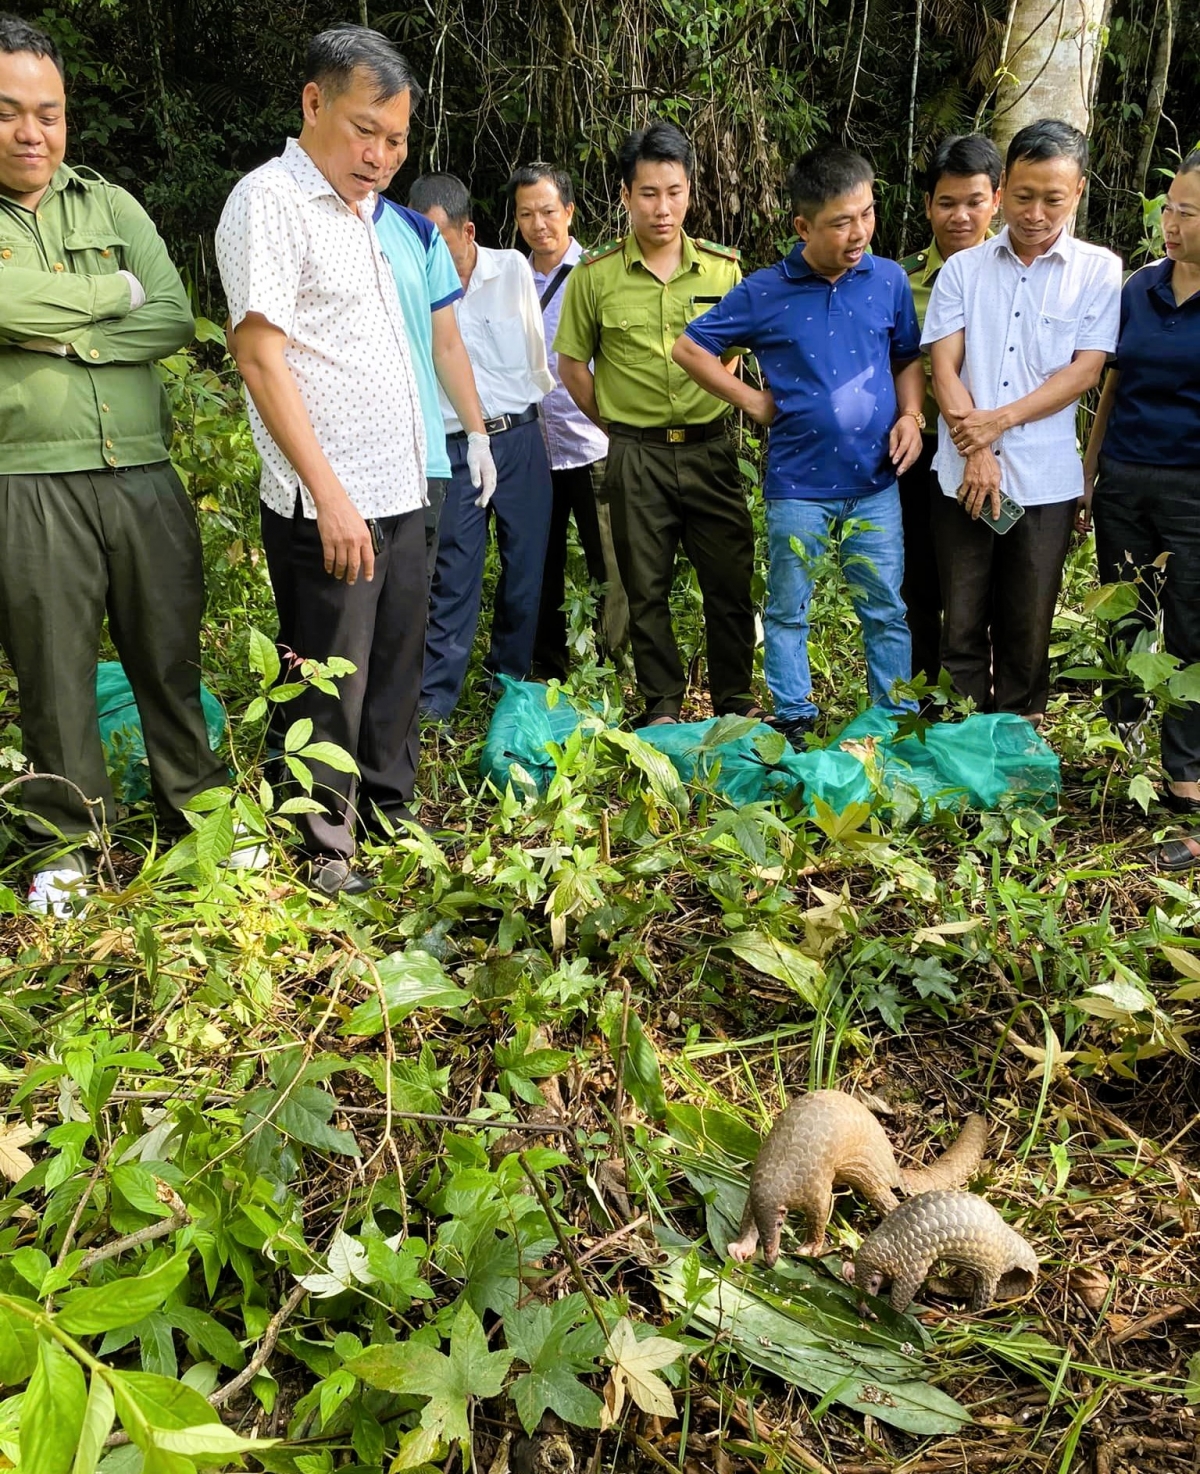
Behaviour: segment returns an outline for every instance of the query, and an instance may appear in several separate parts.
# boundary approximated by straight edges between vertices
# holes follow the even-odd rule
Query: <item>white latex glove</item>
[[[131,303],[130,312],[135,311],[146,303],[147,298],[145,289],[133,273],[127,270],[122,270],[117,273],[125,278],[130,287],[131,295]]]
[[[467,438],[467,463],[472,485],[482,489],[474,504],[478,507],[487,508],[496,490],[498,475],[490,449],[490,436],[479,432],[470,432]]]

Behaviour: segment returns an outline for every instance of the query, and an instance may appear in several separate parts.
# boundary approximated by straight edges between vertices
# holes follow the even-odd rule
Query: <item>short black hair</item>
[[[517,188],[532,186],[547,179],[554,184],[562,204],[566,206],[574,203],[575,197],[572,179],[568,172],[543,160],[517,166],[505,186],[510,199],[514,201]]]
[[[822,145],[808,152],[794,163],[788,174],[788,185],[794,215],[811,218],[829,201],[849,193],[863,184],[874,185],[875,173],[872,164],[862,155],[840,146]]]
[[[993,192],[998,189],[1004,161],[994,143],[984,135],[976,133],[968,135],[952,135],[943,140],[935,152],[926,172],[925,181],[925,193],[932,196],[943,176],[967,178],[982,174],[989,178]]]
[[[464,226],[471,217],[471,203],[470,194],[465,184],[457,177],[448,173],[435,172],[419,176],[411,185],[408,196],[408,207],[424,215],[431,208],[440,207],[446,215],[448,222],[456,227]]]
[[[1200,146],[1189,152],[1182,161],[1177,173],[1182,174],[1188,174],[1200,171]]]
[[[618,150],[617,159],[620,176],[626,188],[631,188],[639,162],[675,162],[681,165],[689,182],[694,177],[695,153],[690,142],[680,129],[670,123],[661,120],[652,122],[644,129],[629,133]]]
[[[64,73],[61,51],[47,33],[11,13],[0,12],[0,52],[7,54],[28,53],[51,60],[62,77]]]
[[[413,106],[419,103],[423,94],[409,62],[387,37],[375,30],[355,24],[341,24],[325,30],[309,40],[306,59],[305,83],[316,83],[328,98],[337,97],[351,85],[355,71],[361,69],[368,73],[376,87],[375,103],[383,103],[409,90]]]
[[[1038,120],[1019,130],[1010,141],[1005,158],[1005,171],[1010,172],[1016,163],[1045,161],[1057,158],[1066,158],[1075,162],[1081,175],[1086,175],[1089,164],[1089,148],[1086,136],[1081,131],[1065,121],[1047,118]]]

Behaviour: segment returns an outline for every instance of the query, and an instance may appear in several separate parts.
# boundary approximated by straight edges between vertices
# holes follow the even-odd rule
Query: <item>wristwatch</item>
[[[923,412],[910,410],[902,413],[900,417],[912,417],[916,422],[918,429],[923,432],[926,428],[927,422]]]

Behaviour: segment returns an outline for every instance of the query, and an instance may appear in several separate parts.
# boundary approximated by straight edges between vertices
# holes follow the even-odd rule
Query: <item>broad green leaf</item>
[[[660,800],[669,804],[681,815],[686,814],[689,808],[688,796],[675,767],[666,756],[659,752],[639,734],[611,728],[598,735],[603,742],[620,750],[626,757],[648,780],[652,791]]]
[[[33,1370],[38,1358],[38,1337],[33,1325],[15,1311],[0,1304],[0,1385],[14,1387],[27,1380]],[[4,1299],[41,1314],[43,1308],[35,1302],[18,1297],[5,1296]]]
[[[1128,670],[1138,678],[1147,692],[1164,683],[1179,665],[1179,658],[1162,651],[1140,651],[1128,655],[1126,663]]]
[[[162,1312],[156,1309],[135,1326],[139,1346],[141,1367],[144,1371],[156,1373],[167,1378],[178,1377],[178,1359],[176,1354],[172,1329]]]
[[[319,762],[336,771],[355,775],[359,774],[359,768],[353,757],[341,747],[331,742],[320,741],[305,745],[298,755],[308,761]]]
[[[55,1320],[62,1329],[73,1334],[92,1335],[135,1324],[161,1305],[167,1297],[186,1278],[190,1251],[182,1250],[150,1273],[120,1279],[99,1287],[74,1290],[64,1296]]]
[[[71,1470],[84,1422],[87,1394],[83,1370],[76,1359],[47,1338],[39,1336],[38,1359],[22,1399],[19,1438],[21,1474],[67,1474]]]
[[[197,859],[204,867],[215,868],[228,858],[233,848],[233,825],[232,810],[226,806],[208,815],[194,832],[193,837]]]
[[[284,749],[287,754],[294,755],[299,753],[310,741],[313,729],[313,721],[308,718],[301,718],[289,727],[284,737]]]
[[[91,1378],[83,1422],[71,1474],[93,1474],[103,1452],[105,1442],[112,1427],[115,1414],[115,1404],[112,1391],[107,1382],[93,1371]]]
[[[485,1398],[498,1396],[514,1354],[510,1351],[491,1352],[478,1317],[466,1303],[458,1311],[451,1332],[449,1357],[425,1344],[411,1341],[371,1347],[346,1363],[347,1369],[369,1385],[387,1391],[422,1396],[429,1399],[422,1413],[421,1426],[447,1442],[469,1438],[468,1405],[470,1397]]]
[[[274,1439],[247,1439],[219,1422],[210,1422],[176,1429],[156,1429],[153,1435],[153,1446],[161,1451],[195,1457],[208,1456],[212,1457],[233,1455],[244,1452],[252,1452],[274,1446],[279,1441]]]
[[[661,1074],[656,1054],[645,1032],[639,1016],[632,1008],[628,1015],[625,1032],[624,1085],[639,1108],[654,1120],[664,1120],[667,1109]],[[621,1011],[615,1011],[607,1032],[608,1043],[614,1062],[619,1058],[622,1021]]]
[[[1168,680],[1168,689],[1172,697],[1179,701],[1200,702],[1200,662],[1185,667],[1174,672]]]
[[[352,1133],[329,1125],[336,1103],[330,1093],[313,1086],[300,1085],[289,1093],[271,1119],[277,1127],[301,1142],[317,1149],[353,1156],[359,1156],[359,1148]]]
[[[592,1319],[584,1297],[577,1293],[550,1305],[538,1304],[510,1312],[505,1318],[506,1338],[511,1351],[530,1368],[509,1389],[526,1433],[532,1433],[547,1408],[577,1426],[598,1428],[603,1404],[597,1394],[578,1380],[581,1375],[596,1375],[595,1357],[604,1349],[604,1337]]]
[[[251,627],[249,634],[249,662],[251,670],[261,676],[265,687],[273,686],[278,679],[280,672],[280,658],[275,643],[255,628]]]
[[[1137,608],[1139,597],[1136,585],[1131,582],[1120,582],[1104,585],[1089,592],[1083,602],[1083,611],[1107,622],[1125,617]]]
[[[196,1308],[173,1304],[161,1312],[169,1324],[193,1340],[210,1356],[223,1365],[234,1370],[239,1370],[245,1365],[245,1355],[237,1340],[230,1331],[211,1315]]]
[[[733,934],[724,945],[738,957],[755,969],[788,985],[812,1008],[818,1008],[825,985],[825,975],[821,965],[795,947],[759,930],[748,930]]]
[[[125,1428],[138,1441],[135,1431],[144,1421],[153,1429],[176,1429],[209,1422],[219,1422],[218,1415],[203,1396],[183,1382],[144,1372],[130,1371],[120,1373],[114,1383],[114,1393],[118,1413]]]
[[[472,1000],[469,994],[451,982],[440,962],[427,951],[415,950],[405,953],[394,953],[378,962],[378,969],[387,1012],[387,1024],[392,1027],[419,1008],[438,1009],[455,1009],[469,1006]],[[371,995],[353,1011],[340,1031],[343,1035],[369,1037],[383,1032],[383,1011],[378,993],[372,990]]]

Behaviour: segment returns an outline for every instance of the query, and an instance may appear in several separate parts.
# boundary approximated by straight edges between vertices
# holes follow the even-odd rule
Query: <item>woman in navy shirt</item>
[[[1134,272],[1123,288],[1117,362],[1108,376],[1086,452],[1084,527],[1092,485],[1098,564],[1103,581],[1143,575],[1145,598],[1133,619],[1142,626],[1153,623],[1156,590],[1162,608],[1165,650],[1186,666],[1200,661],[1200,151],[1189,153],[1171,185],[1162,215],[1166,258]],[[1200,815],[1200,703],[1189,703],[1163,715],[1162,762],[1168,779],[1161,800],[1173,812]],[[1189,837],[1164,844],[1157,857],[1160,868],[1180,871],[1200,862],[1200,837]],[[1136,699],[1124,694],[1105,708],[1117,722],[1138,721],[1143,711]],[[1171,554],[1161,575],[1149,566],[1163,553]]]

